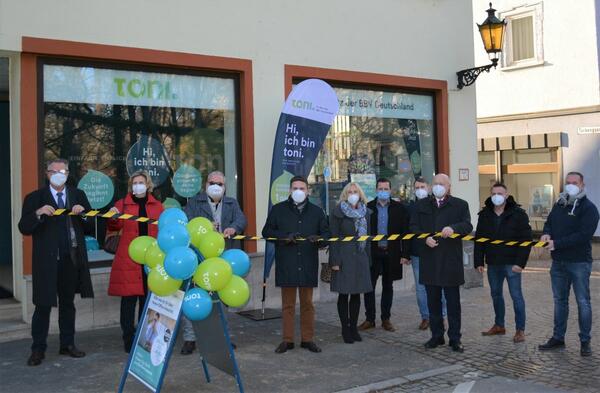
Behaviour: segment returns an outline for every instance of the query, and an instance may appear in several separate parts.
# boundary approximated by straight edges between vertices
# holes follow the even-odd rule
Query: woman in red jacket
[[[139,303],[138,323],[141,319],[147,291],[147,281],[143,266],[132,261],[128,254],[128,249],[132,240],[139,236],[147,235],[157,237],[157,225],[125,220],[114,219],[108,221],[108,231],[122,231],[112,267],[109,284],[108,294],[112,296],[121,296],[120,323],[122,329],[125,352],[129,353],[132,346],[135,333],[135,313],[136,303]],[[157,219],[164,209],[161,203],[152,196],[151,192],[153,187],[151,178],[146,171],[137,171],[130,176],[129,183],[129,193],[122,199],[117,201],[110,211]]]

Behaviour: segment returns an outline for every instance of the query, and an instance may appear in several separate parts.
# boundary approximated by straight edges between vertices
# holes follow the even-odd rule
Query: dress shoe
[[[359,325],[358,329],[364,331],[375,328],[375,323],[371,321],[366,320],[361,324]]]
[[[497,325],[493,325],[488,331],[485,331],[481,333],[484,337],[485,336],[504,335],[506,332],[505,328]]]
[[[125,339],[124,338],[124,342],[123,346],[124,350],[126,353],[130,353],[131,350],[133,345],[133,337]]]
[[[347,344],[353,344],[354,342],[350,329],[350,327],[346,325],[345,327],[343,324],[342,329],[342,334],[343,342]]]
[[[432,338],[424,344],[425,348],[429,349],[433,349],[441,345],[445,345],[445,341],[443,337],[436,338],[434,337]]]
[[[27,365],[30,366],[37,366],[41,364],[43,359],[45,358],[45,353],[40,351],[32,351],[30,356],[27,361]]]
[[[421,330],[427,330],[429,327],[429,320],[425,319],[423,319],[419,325],[418,329]]]
[[[393,332],[396,330],[390,321],[391,320],[383,320],[382,322],[382,326],[384,330],[391,332]]]
[[[180,352],[183,355],[189,355],[193,353],[196,347],[196,345],[195,341],[184,341],[182,348]]]
[[[590,341],[586,341],[588,342],[583,342],[581,343],[580,354],[583,357],[588,357],[592,355],[591,344],[590,346]]]
[[[68,345],[70,346],[62,347],[60,348],[59,353],[61,355],[66,355],[75,358],[81,358],[86,356],[85,352],[82,351],[77,348],[73,345]]]
[[[463,353],[464,351],[464,347],[460,341],[451,341],[450,340],[449,345],[455,353],[456,352]]]
[[[538,349],[543,351],[548,350],[552,350],[565,347],[565,345],[564,341],[558,340],[557,340],[552,337],[544,344],[538,346]]]
[[[315,353],[319,353],[322,352],[321,348],[317,346],[314,342],[310,341],[308,342],[301,342],[301,347],[306,349],[310,351]]]
[[[513,338],[513,342],[516,343],[520,343],[525,341],[525,334],[524,330],[516,330],[516,332]]]
[[[294,349],[294,343],[292,342],[286,342],[284,341],[279,344],[279,346],[275,349],[275,353],[281,354],[287,352],[285,351],[290,350]]]

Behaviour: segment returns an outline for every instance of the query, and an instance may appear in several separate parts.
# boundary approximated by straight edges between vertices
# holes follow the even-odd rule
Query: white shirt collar
[[[50,190],[55,201],[58,205],[58,198],[57,193],[60,191],[55,190],[50,184]],[[61,191],[63,195],[62,194],[63,202],[66,204],[67,187],[65,186],[63,190]]]

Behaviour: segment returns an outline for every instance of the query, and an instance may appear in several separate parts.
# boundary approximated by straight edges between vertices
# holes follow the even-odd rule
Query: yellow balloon
[[[150,236],[139,236],[132,240],[128,248],[128,253],[131,259],[135,262],[139,264],[145,264],[145,256],[147,251],[156,241],[157,240]]]
[[[208,219],[204,217],[196,217],[188,222],[186,227],[190,236],[190,240],[192,244],[196,247],[199,245],[201,237],[214,230],[212,222]]]
[[[223,235],[217,232],[210,232],[200,237],[199,245],[196,245],[198,249],[205,258],[212,258],[220,256],[223,252],[225,248],[225,241]]]
[[[145,256],[145,260],[146,264],[149,268],[153,268],[158,265],[164,265],[165,254],[159,247],[157,242],[154,242],[148,249]]]
[[[180,288],[182,284],[182,280],[178,280],[173,278],[168,275],[162,265],[158,265],[151,270],[148,276],[148,288],[154,293],[159,296],[168,296],[173,294]]]
[[[194,282],[203,289],[210,291],[219,291],[227,285],[231,279],[232,275],[232,269],[229,263],[221,258],[216,257],[207,259],[200,263],[193,277]]]
[[[248,284],[243,278],[234,275],[229,282],[226,287],[217,292],[223,303],[231,307],[241,307],[247,303],[250,297],[250,289]]]

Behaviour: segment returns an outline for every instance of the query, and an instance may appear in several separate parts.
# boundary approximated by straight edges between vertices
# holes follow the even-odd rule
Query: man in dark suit
[[[408,264],[410,256],[409,241],[396,240],[392,241],[383,240],[371,242],[372,265],[370,270],[373,291],[364,294],[366,320],[359,327],[360,331],[375,328],[376,311],[375,298],[375,288],[380,275],[382,278],[381,317],[383,330],[396,331],[390,320],[393,297],[393,281],[402,279],[403,264]],[[370,227],[372,234],[386,235],[399,234],[406,234],[409,230],[409,212],[401,203],[391,199],[391,182],[385,178],[379,178],[376,183],[377,197],[368,203],[367,207],[372,211]]]
[[[431,234],[440,233],[439,237],[432,235],[424,239],[425,246],[420,248],[420,283],[426,286],[428,305],[430,316],[430,329],[433,336],[424,346],[431,349],[444,344],[444,327],[442,313],[442,291],[445,295],[447,304],[449,346],[458,353],[464,351],[461,341],[461,323],[460,286],[464,284],[464,275],[462,241],[452,236],[470,234],[473,229],[471,222],[469,209],[467,201],[451,196],[451,186],[449,177],[444,174],[438,174],[433,178],[432,187],[433,196],[417,201],[411,217],[410,232]]]
[[[47,177],[50,184],[27,195],[24,200],[21,219],[18,226],[21,234],[33,236],[32,274],[33,288],[33,301],[35,308],[32,319],[32,338],[31,355],[26,363],[31,366],[40,365],[45,356],[51,309],[59,304],[60,354],[78,358],[85,356],[84,352],[79,350],[74,344],[75,326],[75,314],[74,297],[76,293],[80,293],[82,298],[93,298],[93,292],[84,239],[84,228],[85,218],[65,215],[53,216],[57,209],[70,209],[73,213],[78,214],[91,208],[85,193],[77,188],[65,185],[69,173],[68,162],[63,159],[55,159],[47,164]]]

